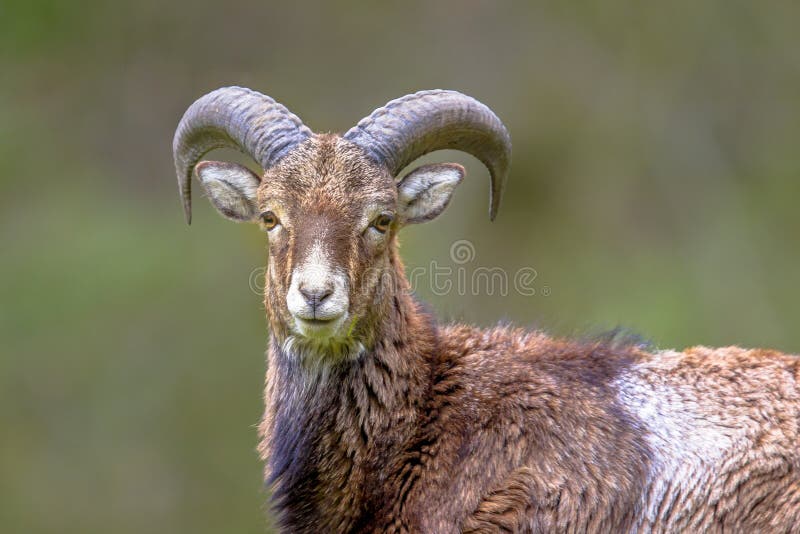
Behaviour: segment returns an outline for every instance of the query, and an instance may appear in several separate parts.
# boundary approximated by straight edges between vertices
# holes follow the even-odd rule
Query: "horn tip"
[[[192,212],[191,203],[192,202],[188,201],[184,203],[184,215],[185,221],[187,225],[191,225],[192,219]]]
[[[490,191],[489,216],[490,222],[494,222],[498,213],[501,202],[501,198],[502,191]]]

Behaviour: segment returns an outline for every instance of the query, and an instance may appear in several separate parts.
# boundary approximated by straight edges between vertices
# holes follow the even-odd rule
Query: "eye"
[[[267,231],[274,229],[280,222],[277,216],[271,211],[264,211],[261,215],[262,224]]]
[[[389,213],[383,213],[374,219],[371,225],[374,229],[381,233],[385,233],[390,227],[394,219],[393,215]]]

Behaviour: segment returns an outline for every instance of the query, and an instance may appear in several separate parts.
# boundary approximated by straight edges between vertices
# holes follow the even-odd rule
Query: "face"
[[[403,225],[431,220],[445,208],[455,187],[463,176],[463,168],[452,163],[419,167],[397,183],[384,167],[372,162],[358,147],[336,136],[314,136],[295,149],[260,178],[241,166],[228,163],[204,162],[197,167],[198,176],[212,202],[223,215],[234,220],[258,222],[267,235],[269,252],[265,298],[272,333],[285,345],[311,352],[351,357],[361,351],[392,301],[388,296],[393,292],[405,288],[396,256],[396,231]]]
[[[390,246],[397,228],[397,189],[391,176],[362,156],[358,149],[336,138],[316,138],[303,145],[266,174],[258,190],[259,221],[269,238],[269,259],[267,273],[267,307],[287,336],[297,343],[350,347],[358,342],[356,333],[361,330],[359,322],[369,321],[370,308],[380,299],[382,273],[390,272]]]

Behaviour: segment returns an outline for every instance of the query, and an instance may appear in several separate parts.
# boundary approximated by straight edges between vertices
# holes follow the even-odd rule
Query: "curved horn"
[[[206,153],[217,148],[234,148],[251,157],[264,168],[270,167],[295,146],[310,137],[312,133],[300,119],[270,97],[249,89],[238,87],[224,87],[216,90],[201,97],[190,106],[179,123],[173,142],[173,152],[176,171],[187,223],[191,224],[191,176],[195,166]]]
[[[454,91],[442,90],[429,90],[410,94],[390,102],[362,120],[345,134],[344,138],[362,147],[373,159],[386,165],[395,177],[405,166],[420,156],[439,149],[453,149],[466,152],[478,158],[488,169],[491,175],[490,208],[490,219],[494,221],[499,205],[511,157],[511,142],[509,133],[501,121],[487,106],[468,96]]]

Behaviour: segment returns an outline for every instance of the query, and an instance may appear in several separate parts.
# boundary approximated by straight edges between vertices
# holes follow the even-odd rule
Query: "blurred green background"
[[[800,7],[799,3],[693,0],[661,3],[440,1],[368,2],[142,1],[126,3],[0,0],[0,418],[0,531],[12,533],[269,532],[256,445],[267,335],[262,304],[250,278],[265,263],[265,237],[257,228],[224,222],[197,193],[193,227],[183,224],[171,158],[171,136],[181,115],[195,97],[233,83],[263,91],[287,105],[317,131],[342,131],[390,99],[424,88],[455,88],[483,100],[506,121],[515,142],[515,157],[504,205],[495,224],[487,222],[488,174],[473,158],[452,152],[429,157],[465,163],[471,175],[438,222],[405,230],[402,250],[409,267],[451,266],[450,244],[462,239],[474,244],[475,258],[463,267],[535,268],[535,294],[439,294],[420,282],[418,292],[442,317],[489,325],[501,319],[570,336],[624,325],[661,347],[741,344],[800,352],[800,211]]]

